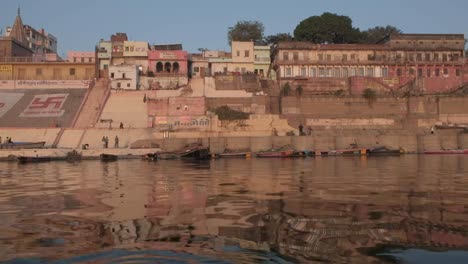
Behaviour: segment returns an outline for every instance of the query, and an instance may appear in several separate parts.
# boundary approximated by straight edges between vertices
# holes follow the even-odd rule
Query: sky
[[[114,32],[126,32],[130,40],[147,41],[151,44],[162,44],[181,43],[186,51],[195,52],[200,48],[216,50],[231,50],[227,41],[227,29],[241,20],[256,20],[262,22],[265,28],[265,35],[280,33],[292,33],[299,22],[306,18],[328,12],[349,16],[353,22],[353,26],[364,30],[377,26],[394,25],[405,33],[455,33],[468,35],[468,0],[452,0],[448,1],[432,0],[268,0],[164,0],[34,0],[2,0],[0,6],[0,27],[4,30],[13,23],[20,5],[23,23],[38,29],[43,28],[58,38],[59,54],[63,58],[68,50],[92,51],[100,39],[108,40]]]

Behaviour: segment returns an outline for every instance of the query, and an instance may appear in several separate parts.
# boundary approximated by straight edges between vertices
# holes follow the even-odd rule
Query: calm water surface
[[[138,160],[125,160],[109,163],[90,161],[76,163],[56,162],[37,164],[0,163],[0,262],[15,263],[297,263],[393,263],[468,263],[468,156],[435,156],[371,157],[338,157],[295,159],[242,159],[216,160],[199,163],[176,161],[147,162]]]

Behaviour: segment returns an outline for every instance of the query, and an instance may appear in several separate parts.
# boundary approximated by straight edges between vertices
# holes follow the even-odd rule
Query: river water
[[[375,263],[404,261],[411,263],[468,263],[468,155],[409,155],[398,157],[331,157],[296,159],[222,159],[203,162],[122,160],[116,162],[84,161],[75,163],[57,162],[34,164],[0,163],[0,261],[8,263],[298,263]]]

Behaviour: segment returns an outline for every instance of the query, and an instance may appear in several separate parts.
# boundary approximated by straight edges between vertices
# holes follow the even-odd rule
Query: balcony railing
[[[12,63],[17,62],[33,62],[33,58],[31,57],[0,57],[0,62]]]

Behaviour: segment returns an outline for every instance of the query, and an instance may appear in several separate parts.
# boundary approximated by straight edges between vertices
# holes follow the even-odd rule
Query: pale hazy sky
[[[184,48],[190,52],[195,52],[200,48],[229,50],[226,36],[228,27],[233,26],[238,20],[259,20],[265,25],[265,35],[286,32],[292,33],[299,22],[308,17],[328,12],[349,16],[353,21],[354,26],[364,30],[370,27],[389,24],[398,27],[406,33],[459,33],[468,35],[468,0],[451,0],[447,1],[433,0],[291,0],[232,0],[228,1],[218,0],[105,0],[2,0],[0,6],[0,27],[4,29],[13,23],[19,5],[21,8],[21,15],[24,23],[32,26],[37,29],[44,28],[58,38],[59,54],[63,55],[67,50],[94,50],[94,46],[101,38],[108,39],[114,32],[126,32],[131,40],[140,40],[147,41],[151,44],[182,43]]]

